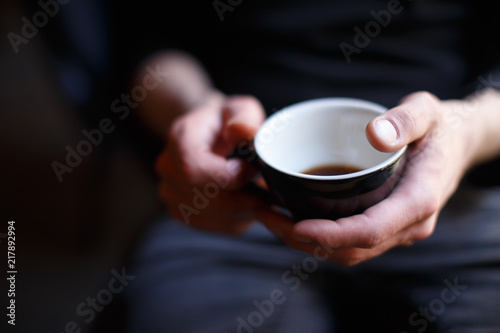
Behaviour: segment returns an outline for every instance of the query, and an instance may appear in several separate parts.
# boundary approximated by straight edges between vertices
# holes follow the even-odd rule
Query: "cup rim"
[[[389,109],[377,103],[366,100],[356,98],[338,97],[326,97],[308,100],[292,104],[277,111],[267,118],[256,133],[254,141],[254,148],[258,156],[265,164],[282,173],[287,175],[304,179],[319,180],[343,180],[362,177],[375,172],[380,171],[392,165],[399,160],[406,150],[407,146],[403,147],[397,151],[393,152],[391,156],[380,163],[371,167],[359,171],[346,174],[336,175],[312,175],[288,170],[278,166],[274,163],[271,163],[259,153],[259,136],[267,126],[284,112],[294,112],[297,108],[299,110],[305,108],[327,106],[354,106],[363,108],[369,111],[381,114]]]

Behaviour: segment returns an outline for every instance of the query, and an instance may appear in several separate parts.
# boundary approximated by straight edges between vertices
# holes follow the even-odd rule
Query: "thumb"
[[[242,142],[251,141],[254,137],[266,116],[262,105],[255,97],[249,96],[234,96],[228,98],[223,107],[224,123],[224,135],[226,140],[231,143],[237,145]]]
[[[434,127],[437,122],[439,111],[439,99],[435,96],[427,92],[417,92],[404,97],[398,106],[389,110],[373,119],[366,127],[366,135],[368,140],[373,147],[379,151],[388,152],[396,151],[416,140],[420,139]]]

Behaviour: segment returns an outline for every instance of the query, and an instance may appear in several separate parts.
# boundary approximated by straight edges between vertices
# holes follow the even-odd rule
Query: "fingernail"
[[[385,119],[379,119],[375,121],[374,126],[374,131],[378,138],[384,142],[385,144],[392,145],[396,142],[397,138],[397,132],[392,123],[389,121]]]

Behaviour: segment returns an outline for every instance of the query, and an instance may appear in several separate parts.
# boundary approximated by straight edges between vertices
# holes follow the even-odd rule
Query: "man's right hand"
[[[262,106],[258,100],[249,96],[240,96],[228,97],[218,93],[213,93],[202,103],[178,118],[169,129],[165,147],[156,162],[156,169],[160,179],[160,194],[172,216],[189,225],[210,231],[232,234],[240,234],[256,219],[257,212],[261,209],[266,209],[268,205],[255,197],[242,191],[242,186],[254,176],[256,171],[243,160],[225,158],[233,149],[243,142],[251,141],[265,118],[265,113]]]

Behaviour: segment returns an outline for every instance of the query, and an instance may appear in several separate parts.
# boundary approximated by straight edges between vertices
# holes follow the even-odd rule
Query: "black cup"
[[[259,169],[268,186],[273,202],[289,210],[293,218],[298,221],[306,219],[336,219],[360,213],[387,197],[398,182],[405,163],[405,147],[394,153],[383,153],[376,150],[369,144],[365,134],[365,129],[370,120],[388,109],[384,107],[368,101],[348,98],[322,98],[294,104],[275,113],[264,122],[255,136],[252,147],[240,146],[233,155],[245,159]],[[337,175],[313,175],[304,173],[308,170],[325,165],[348,165],[356,167],[359,171]],[[269,192],[258,191],[260,196],[265,195],[270,200]],[[259,190],[252,186],[254,192]]]

